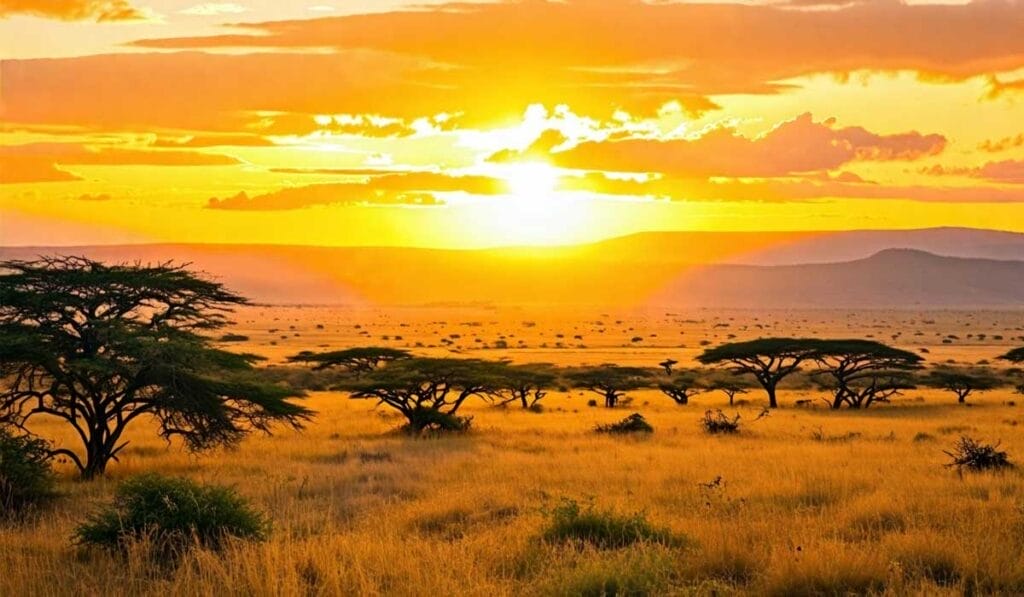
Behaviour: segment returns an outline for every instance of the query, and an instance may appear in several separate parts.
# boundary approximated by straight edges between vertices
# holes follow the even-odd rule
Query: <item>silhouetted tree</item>
[[[749,390],[754,388],[758,385],[750,376],[745,374],[739,375],[728,372],[714,371],[705,382],[706,391],[719,391],[727,396],[729,402],[729,406],[734,406],[735,397],[740,394],[746,394]]]
[[[518,401],[523,409],[535,408],[546,395],[548,390],[555,386],[558,376],[554,367],[549,364],[527,364],[525,365],[511,365],[494,372],[495,384],[495,399],[503,405]]]
[[[907,372],[920,368],[922,359],[919,355],[870,340],[819,340],[813,359],[821,368],[813,375],[826,377],[829,381],[822,385],[834,392],[831,407],[837,409],[844,405],[854,408],[866,408],[875,402],[885,402],[903,390],[915,387]]]
[[[25,430],[28,423],[39,416],[53,417],[69,426],[83,445],[80,453],[64,447],[51,452],[74,462],[85,479],[101,475],[127,444],[122,438],[129,425],[141,417],[152,419],[163,438],[179,437],[193,450],[235,443],[251,430],[269,431],[274,422],[298,427],[312,412],[285,399],[298,395],[292,389],[264,382],[253,370],[254,355],[235,354],[212,347],[209,339],[199,334],[225,327],[231,307],[247,303],[245,299],[176,265],[107,265],[81,257],[54,257],[30,261],[11,261],[1,264],[0,287],[0,378],[5,386],[0,394],[0,420]]]
[[[1008,361],[1012,363],[1019,364],[1024,363],[1024,347],[1020,347],[1009,351],[1005,354],[997,358],[999,359]]]
[[[952,392],[958,397],[958,403],[964,404],[971,393],[997,389],[1007,384],[1007,380],[988,369],[980,368],[971,369],[947,367],[939,367],[932,370],[922,378],[923,382],[931,387]]]
[[[614,408],[618,402],[627,392],[651,386],[652,381],[650,371],[644,368],[621,366],[610,364],[606,364],[595,367],[583,367],[568,371],[565,377],[573,387],[587,390],[598,394],[603,397],[607,408]]]
[[[663,368],[667,375],[672,375],[672,370],[675,365],[678,364],[678,361],[670,358],[659,363],[659,366]]]
[[[446,418],[453,417],[466,400],[473,396],[484,397],[496,395],[500,391],[508,365],[502,362],[493,362],[471,359],[413,357],[395,361],[358,377],[342,382],[339,389],[348,391],[353,399],[373,399],[398,411],[408,420],[408,430],[418,433]]]
[[[735,374],[751,374],[767,393],[770,408],[777,408],[777,386],[782,379],[799,370],[802,363],[813,358],[820,342],[814,339],[768,338],[736,343],[728,343],[705,351],[696,358],[701,363],[707,365],[727,365]]]
[[[700,372],[691,370],[683,370],[677,372],[658,384],[659,390],[674,401],[678,405],[687,405],[692,397],[703,392],[707,391],[701,378]]]
[[[288,362],[315,364],[312,370],[320,370],[337,367],[355,373],[364,373],[375,369],[381,365],[396,360],[410,358],[411,354],[406,350],[384,347],[358,347],[342,350],[317,353],[307,351],[288,357]]]

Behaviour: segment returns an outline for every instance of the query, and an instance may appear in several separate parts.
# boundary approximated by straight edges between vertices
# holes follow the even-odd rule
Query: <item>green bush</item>
[[[582,506],[575,500],[564,498],[549,514],[550,523],[542,536],[545,541],[553,543],[573,543],[590,545],[599,549],[616,549],[630,546],[639,543],[652,543],[670,546],[679,545],[683,542],[669,530],[653,526],[642,513],[624,515],[611,511],[598,511],[590,504]]]
[[[645,433],[653,433],[654,429],[641,414],[635,413],[618,422],[609,424],[595,426],[595,431],[599,433],[620,434]]]
[[[461,433],[470,431],[472,423],[472,417],[461,417],[435,409],[421,407],[413,410],[407,416],[409,422],[403,429],[409,433],[420,434],[425,432],[444,433]]]
[[[113,503],[91,517],[75,531],[78,544],[96,546],[125,551],[134,541],[147,540],[155,551],[168,555],[180,553],[195,545],[216,550],[221,548],[232,538],[261,541],[269,534],[269,523],[263,515],[253,509],[249,503],[230,488],[210,485],[201,485],[185,478],[171,478],[153,474],[146,474],[126,480],[116,489]]]
[[[4,429],[0,429],[0,519],[10,518],[24,513],[50,499],[54,496],[54,480],[49,463],[50,455],[49,446],[45,441],[21,435],[15,435]]]

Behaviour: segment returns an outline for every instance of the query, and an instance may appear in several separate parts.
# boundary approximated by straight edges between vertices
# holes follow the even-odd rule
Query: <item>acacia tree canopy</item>
[[[571,370],[565,373],[566,380],[574,387],[594,392],[604,397],[606,408],[614,408],[625,393],[630,391],[652,386],[652,372],[645,368],[621,366],[610,364],[604,364],[596,367],[582,367]]]
[[[991,370],[983,368],[976,368],[972,369],[948,367],[939,367],[930,371],[923,379],[928,386],[953,392],[958,398],[958,403],[965,404],[970,394],[976,391],[986,391],[1001,388],[1009,382]]]
[[[920,368],[922,357],[914,353],[891,347],[875,341],[855,339],[822,340],[812,358],[820,368],[814,375],[830,378],[824,386],[833,391],[832,408],[838,409],[844,404],[852,408],[868,407],[875,402],[884,402],[904,389],[911,389],[915,386],[909,376],[909,372]]]
[[[725,344],[704,351],[697,359],[701,363],[707,365],[726,365],[733,373],[752,375],[764,389],[768,395],[770,408],[777,408],[777,385],[786,377],[799,370],[801,365],[815,356],[822,341],[814,339],[766,338],[749,341]]]
[[[420,416],[424,410],[435,411],[452,417],[465,401],[473,396],[486,397],[498,393],[503,386],[504,375],[508,368],[507,363],[467,359],[413,357],[391,362],[364,375],[344,381],[339,388],[349,392],[353,399],[373,399],[396,410],[406,417],[411,431],[422,432],[421,423],[434,420]]]
[[[410,358],[411,354],[407,350],[385,347],[356,347],[342,350],[316,353],[308,350],[288,357],[288,362],[314,364],[313,370],[321,370],[334,367],[338,367],[356,373],[364,373],[372,370],[383,364],[396,360]]]
[[[107,265],[81,257],[52,257],[31,261],[10,261],[0,265],[0,376],[5,381],[0,396],[0,421],[24,429],[37,416],[52,416],[70,426],[82,443],[81,452],[62,447],[52,452],[73,461],[85,479],[100,475],[128,442],[123,440],[124,431],[140,416],[154,419],[163,438],[180,437],[191,450],[233,444],[253,429],[268,432],[275,422],[299,428],[312,412],[286,400],[299,394],[289,389],[262,381],[251,366],[259,357],[218,350],[200,332],[222,328],[232,307],[246,303],[244,298],[177,265]]]

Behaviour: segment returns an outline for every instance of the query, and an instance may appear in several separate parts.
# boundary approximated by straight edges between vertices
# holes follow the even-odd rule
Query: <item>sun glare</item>
[[[565,244],[579,241],[578,235],[587,218],[587,208],[580,199],[558,191],[560,170],[542,161],[529,163],[504,165],[497,175],[507,181],[509,193],[496,199],[489,226],[492,235],[512,244],[540,245]]]

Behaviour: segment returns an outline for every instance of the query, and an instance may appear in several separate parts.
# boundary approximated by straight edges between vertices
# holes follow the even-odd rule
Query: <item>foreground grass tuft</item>
[[[0,519],[11,519],[22,515],[55,497],[54,480],[49,464],[49,445],[44,441],[25,436],[14,435],[4,429],[0,429]]]
[[[640,413],[635,413],[618,422],[609,424],[598,425],[594,428],[597,433],[618,434],[628,434],[641,433],[646,434],[653,433],[654,429]]]
[[[269,524],[263,515],[254,510],[247,501],[230,488],[197,484],[187,479],[148,474],[128,479],[117,488],[113,504],[95,514],[75,530],[78,544],[127,551],[135,542],[146,541],[154,551],[166,555],[179,554],[194,546],[217,550],[225,546],[230,539],[265,540],[269,533]]]
[[[582,507],[576,500],[565,498],[549,513],[549,525],[542,536],[544,540],[551,543],[573,543],[591,546],[600,549],[618,549],[640,543],[658,544],[668,546],[679,546],[685,543],[682,538],[667,529],[656,527],[641,513],[625,515],[612,511],[598,510],[591,504]]]
[[[951,451],[944,452],[953,459],[947,466],[956,468],[960,471],[966,468],[971,471],[1001,470],[1015,466],[1010,462],[1006,452],[998,450],[999,442],[993,445],[983,443],[963,435]]]

